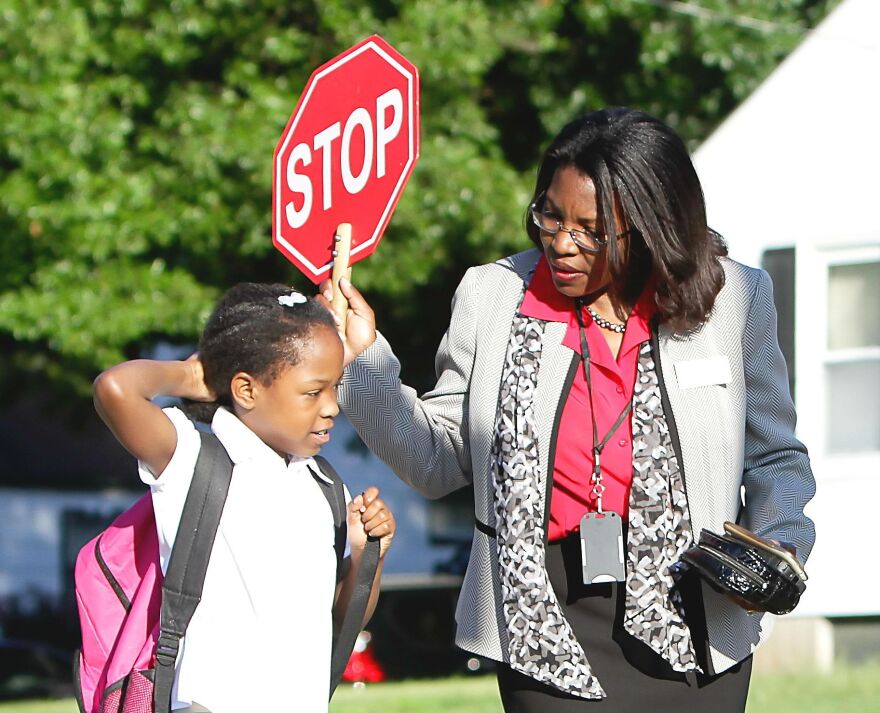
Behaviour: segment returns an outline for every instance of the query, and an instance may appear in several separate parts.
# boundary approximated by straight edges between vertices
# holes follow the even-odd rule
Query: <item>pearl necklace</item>
[[[616,324],[607,320],[598,314],[592,307],[588,305],[587,308],[593,320],[599,327],[622,335],[626,329],[626,324]]]

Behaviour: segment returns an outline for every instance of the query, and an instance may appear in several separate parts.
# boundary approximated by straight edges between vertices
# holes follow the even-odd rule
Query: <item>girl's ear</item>
[[[254,407],[259,389],[259,383],[255,378],[246,372],[238,372],[232,378],[230,384],[230,392],[233,402],[243,409],[249,411]]]

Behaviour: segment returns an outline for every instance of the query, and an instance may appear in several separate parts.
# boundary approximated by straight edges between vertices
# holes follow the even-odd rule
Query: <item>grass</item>
[[[858,666],[839,665],[833,674],[806,673],[792,674],[756,674],[753,679],[746,713],[875,713],[880,711],[880,662]],[[361,690],[343,684],[337,692],[329,713],[497,713],[501,710],[494,676],[475,676],[432,680],[408,681],[369,685]],[[0,713],[79,713],[76,704],[71,700],[0,703]]]
[[[750,690],[746,713],[880,713],[880,660],[869,664],[854,666],[838,665],[833,674],[805,673],[784,673],[755,675]]]
[[[4,703],[0,703],[0,710],[3,713],[79,713],[79,709],[73,699],[64,699],[66,700],[46,701],[35,701]]]
[[[344,684],[336,691],[329,713],[497,713],[502,710],[494,675],[483,675],[465,678],[461,677],[432,680],[409,681],[369,685],[359,690]]]

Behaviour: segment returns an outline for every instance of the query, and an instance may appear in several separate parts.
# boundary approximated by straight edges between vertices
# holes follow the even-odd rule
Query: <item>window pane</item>
[[[828,451],[834,453],[848,453],[866,451],[880,451],[880,360],[874,359],[826,365],[828,404],[827,416],[828,430]]]
[[[832,266],[829,270],[828,336],[828,348],[832,350],[873,346],[880,346],[880,262],[867,262],[847,265]]]
[[[777,330],[779,345],[788,368],[789,388],[791,395],[795,394],[796,367],[795,356],[795,247],[766,250],[763,254],[761,265],[768,273],[772,279],[774,300],[777,313]]]

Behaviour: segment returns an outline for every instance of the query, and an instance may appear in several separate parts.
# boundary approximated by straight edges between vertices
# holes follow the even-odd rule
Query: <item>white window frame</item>
[[[828,440],[826,370],[827,365],[874,359],[880,360],[880,347],[871,347],[831,350],[827,346],[828,322],[829,272],[832,267],[880,261],[880,242],[868,245],[836,246],[799,246],[796,252],[796,322],[795,345],[797,370],[795,390],[799,419],[799,435],[807,445],[812,456],[827,459],[826,473],[816,473],[817,477],[835,477],[839,474],[863,473],[866,467],[875,468],[880,457],[880,450],[854,454],[828,453],[827,448]],[[876,387],[880,398],[880,383]]]

